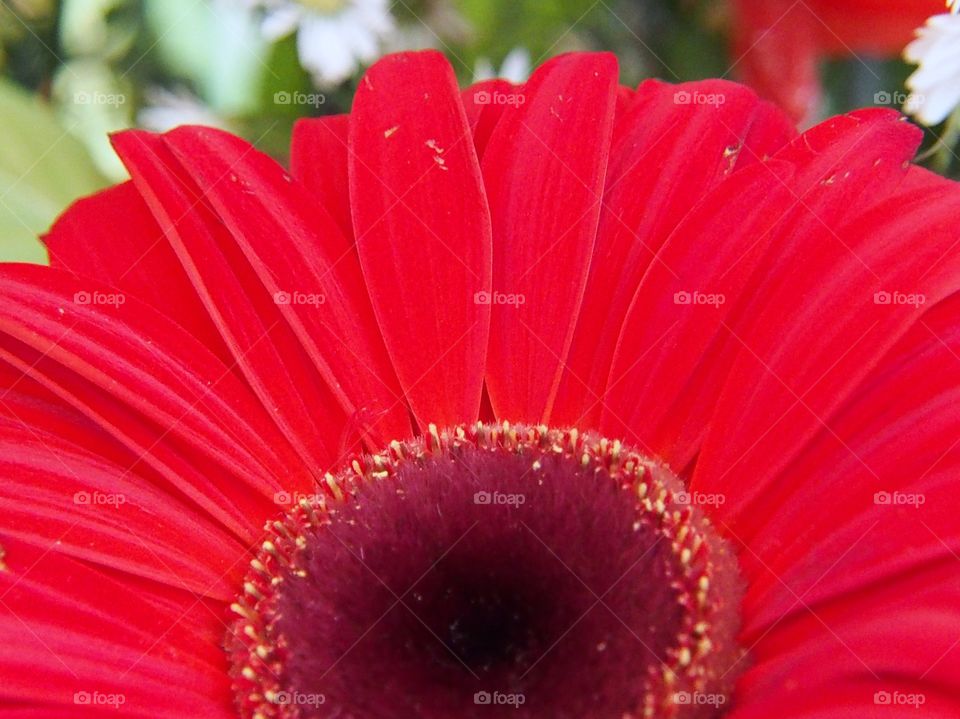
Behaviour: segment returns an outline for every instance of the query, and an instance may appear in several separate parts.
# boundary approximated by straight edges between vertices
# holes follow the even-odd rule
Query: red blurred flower
[[[763,95],[779,103],[798,121],[813,119],[820,104],[819,62],[825,58],[851,56],[874,57],[897,57],[913,36],[914,31],[931,15],[944,12],[943,0],[730,0],[732,10],[733,60],[736,72]]]
[[[522,88],[495,81],[459,93],[447,61],[431,52],[387,57],[366,74],[349,116],[301,121],[293,139],[292,176],[244,141],[214,129],[182,128],[161,136],[133,131],[113,140],[133,179],[72,206],[46,238],[54,267],[0,266],[2,542],[6,569],[0,576],[1,698],[5,715],[179,717],[276,716],[632,716],[657,690],[657,716],[850,717],[957,715],[960,522],[955,511],[960,433],[960,189],[911,163],[921,133],[891,111],[869,110],[834,118],[798,136],[780,112],[743,87],[722,81],[618,88],[612,57],[576,53],[547,62]],[[443,649],[480,681],[495,662],[531,700],[494,706],[497,696],[447,694],[474,681]],[[466,498],[485,482],[506,490],[520,482],[542,502]],[[670,694],[672,670],[702,688],[737,681],[734,696]],[[479,419],[582,429],[440,431]],[[485,503],[501,518],[470,534]],[[593,430],[638,448],[651,462],[593,434]],[[510,469],[532,460],[539,483]],[[283,511],[299,493],[324,499]],[[655,457],[687,483],[683,493]],[[627,492],[592,478],[609,473]],[[565,611],[588,607],[568,628]],[[418,591],[393,590],[394,574]],[[647,545],[621,574],[622,560]],[[357,503],[337,499],[355,488]]]

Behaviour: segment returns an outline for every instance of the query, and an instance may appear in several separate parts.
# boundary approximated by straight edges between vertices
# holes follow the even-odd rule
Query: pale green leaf
[[[103,177],[98,173],[84,147],[58,121],[47,104],[5,81],[0,81],[0,212],[0,261],[46,262],[46,252],[37,238],[73,200],[93,192],[107,184]]]

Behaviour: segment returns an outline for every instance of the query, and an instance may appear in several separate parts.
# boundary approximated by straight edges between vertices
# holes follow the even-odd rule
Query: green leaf
[[[0,80],[0,107],[4,107],[0,127],[4,140],[0,145],[0,261],[47,263],[46,251],[38,240],[38,235],[47,230],[53,221],[73,200],[93,192],[107,184],[106,180],[98,173],[83,146],[58,122],[49,106],[8,82]]]

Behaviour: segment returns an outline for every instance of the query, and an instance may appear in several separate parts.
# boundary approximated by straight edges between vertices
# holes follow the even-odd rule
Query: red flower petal
[[[960,200],[952,184],[944,181],[892,196],[838,231],[839,242],[826,243],[817,254],[807,256],[805,272],[783,277],[777,287],[765,297],[778,312],[757,313],[754,326],[732,331],[742,350],[720,399],[709,433],[703,445],[695,479],[725,492],[742,476],[752,477],[749,489],[738,487],[738,499],[746,502],[765,486],[815,432],[821,431],[828,418],[890,347],[917,319],[920,311],[912,306],[889,306],[876,299],[878,292],[920,294],[931,305],[957,289],[958,258],[950,253],[957,236],[954,219]]]
[[[755,664],[740,680],[738,702],[744,711],[731,713],[734,718],[769,716],[769,706],[790,706],[790,716],[817,717],[905,717],[909,716],[956,717],[960,711],[960,702],[954,689],[960,666],[960,652],[956,651],[956,607],[960,600],[955,557],[936,565],[919,567],[907,574],[871,587],[869,595],[849,596],[828,604],[807,604],[794,618],[781,622],[750,644]],[[914,695],[913,704],[905,698],[893,701],[893,693]],[[749,710],[764,708],[767,714]]]
[[[236,137],[214,129],[182,128],[163,137],[189,175],[218,214],[270,295],[287,298],[278,305],[283,317],[348,415],[356,418],[376,446],[410,433],[409,419],[392,366],[376,325],[355,253],[324,209],[315,206],[297,183],[293,183],[278,164]],[[321,304],[304,304],[296,300],[300,296],[323,298]],[[285,237],[290,251],[277,252],[277,237]],[[233,172],[239,182],[219,181]]]
[[[0,593],[4,610],[0,615],[0,673],[5,678],[0,692],[4,716],[12,715],[7,702],[29,702],[37,708],[37,716],[82,716],[88,706],[97,710],[96,717],[119,711],[126,716],[179,719],[188,715],[227,719],[232,716],[229,686],[219,645],[222,625],[216,618],[223,605],[212,610],[186,592],[160,592],[145,584],[137,584],[104,573],[48,550],[37,550],[16,541],[5,542],[10,569],[0,575]]]
[[[724,326],[772,241],[774,227],[795,204],[789,185],[791,168],[786,162],[754,166],[737,173],[714,189],[688,214],[666,241],[641,281],[625,319],[613,361],[603,406],[602,432],[614,436],[625,436],[667,462],[681,467],[671,445],[672,437],[658,435],[677,397],[701,365],[709,347],[724,330]],[[707,255],[700,239],[709,235],[725,238]]]
[[[595,250],[584,300],[553,415],[555,423],[597,426],[614,352],[628,308],[645,273],[668,236],[701,198],[734,170],[777,151],[795,132],[784,116],[747,89],[724,81],[709,81],[675,86],[653,81],[642,83],[629,110],[617,119]],[[708,104],[701,101],[706,98],[715,99]]]
[[[752,627],[763,628],[795,604],[791,595],[803,593],[808,602],[833,600],[841,596],[871,596],[866,589],[909,574],[912,568],[939,562],[953,563],[960,548],[960,531],[956,519],[953,483],[960,468],[960,362],[956,361],[960,348],[960,295],[955,295],[924,314],[922,318],[870,375],[862,387],[774,486],[739,517],[728,520],[751,550],[743,556],[743,568],[752,581],[745,608]],[[824,576],[824,565],[834,568]],[[758,567],[757,556],[767,557]]]
[[[348,141],[349,115],[334,115],[317,118],[301,119],[294,124],[291,147],[291,174],[312,193],[317,202],[334,218],[345,238],[352,241],[354,236],[351,216],[348,173]]]
[[[228,352],[161,229],[131,182],[126,182],[75,202],[57,221],[43,239],[49,251],[51,267],[63,269],[80,276],[85,276],[143,300],[176,321],[222,359],[228,361]],[[118,235],[118,228],[123,228],[122,235]]]
[[[132,131],[113,136],[114,145],[141,193],[163,229],[232,354],[234,361],[274,420],[312,470],[319,473],[330,468],[338,456],[338,446],[349,438],[341,436],[347,419],[331,390],[319,379],[317,369],[286,322],[274,297],[268,292],[234,240],[161,137],[138,131]],[[238,184],[242,180],[236,173],[223,176],[220,181]]]
[[[823,27],[823,44],[828,53],[845,56],[854,53],[861,53],[898,56],[906,44],[912,39],[915,29],[921,26],[929,16],[945,13],[944,1],[940,0],[815,0],[811,4]]]
[[[474,84],[460,93],[473,136],[478,157],[482,158],[490,138],[497,124],[508,106],[525,101],[522,88],[502,79],[493,79]]]
[[[821,101],[818,63],[823,27],[814,10],[804,3],[791,0],[729,0],[734,11],[733,68],[744,81],[766,97],[777,102],[798,122],[812,119]]]
[[[54,435],[5,419],[0,422],[3,439],[0,443],[0,463],[5,479],[0,492],[4,541],[14,537],[44,550],[55,544],[61,553],[227,602],[236,594],[235,585],[242,578],[241,567],[229,570],[246,548],[220,526],[199,518],[200,512],[175,499],[167,490],[150,485],[140,473],[130,473],[126,467],[114,465]]]
[[[616,95],[616,61],[610,54],[582,55],[561,56],[539,68],[522,90],[525,102],[505,110],[493,133],[484,156],[483,169],[494,228],[494,292],[523,297],[524,305],[494,305],[487,382],[493,407],[499,418],[543,422],[549,417],[579,311],[595,237],[610,146]]]
[[[473,300],[476,294],[490,290],[490,223],[472,139],[450,66],[441,54],[432,51],[391,56],[373,66],[360,84],[351,116],[350,145],[350,176],[354,223],[363,271],[383,336],[408,402],[422,428],[428,421],[446,425],[475,420],[478,415],[489,326],[490,306]]]
[[[84,302],[76,297],[101,291],[58,271],[30,265],[5,265],[0,272],[0,297],[7,311],[0,320],[0,356],[115,437],[132,452],[131,470],[144,464],[247,542],[258,536],[264,518],[274,509],[273,494],[284,488],[302,489],[309,486],[305,470],[297,465],[290,451],[244,385],[212,355],[176,325],[132,298],[114,309]]]

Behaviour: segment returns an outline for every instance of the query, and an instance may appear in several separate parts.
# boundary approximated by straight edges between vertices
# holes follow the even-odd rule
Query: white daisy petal
[[[347,0],[327,6],[320,3],[314,4],[292,0],[233,0],[264,12],[261,32],[269,40],[276,41],[296,31],[298,53],[302,66],[310,72],[319,85],[329,85],[341,83],[355,73],[360,63],[373,62],[382,52],[384,39],[396,29],[388,0]]]
[[[945,120],[960,103],[960,14],[942,14],[930,18],[924,27],[918,30],[918,37],[905,48],[903,56],[906,60],[919,66],[906,82],[907,88],[912,92],[903,109],[926,125],[935,125]]]
[[[505,79],[516,84],[523,83],[528,79],[531,69],[529,50],[522,47],[517,47],[510,51],[504,59],[498,72],[487,57],[481,57],[476,61],[474,71],[474,83],[496,77]]]
[[[349,44],[341,29],[340,24],[321,15],[311,14],[302,20],[297,39],[298,51],[301,63],[313,75],[316,82],[321,85],[339,84],[349,78],[357,68],[356,60]]]
[[[269,10],[264,17],[261,27],[261,32],[266,39],[274,41],[284,38],[296,30],[301,21],[303,14],[300,8],[295,4],[287,4]]]
[[[501,77],[511,82],[519,84],[525,82],[529,77],[531,70],[531,60],[529,52],[526,48],[518,47],[510,51],[504,59],[500,69],[500,73]]]

